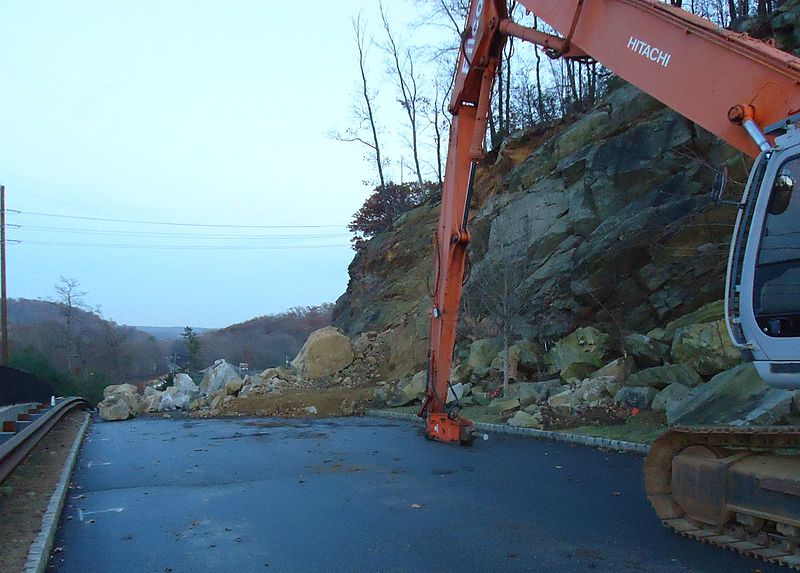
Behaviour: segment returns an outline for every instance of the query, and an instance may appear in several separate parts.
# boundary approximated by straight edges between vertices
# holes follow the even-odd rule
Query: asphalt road
[[[312,421],[139,419],[127,422],[95,423],[83,448],[58,534],[50,571],[89,573],[128,572],[395,571],[563,571],[768,573],[782,569],[680,537],[663,528],[644,498],[641,456],[498,435],[469,449],[425,441],[419,428],[408,423],[374,419],[343,419]]]

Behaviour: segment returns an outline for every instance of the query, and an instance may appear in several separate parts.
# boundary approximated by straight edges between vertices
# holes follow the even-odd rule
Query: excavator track
[[[674,427],[654,441],[645,463],[645,479],[647,496],[663,524],[681,535],[800,571],[800,428],[791,426],[753,427],[716,426],[712,427]]]

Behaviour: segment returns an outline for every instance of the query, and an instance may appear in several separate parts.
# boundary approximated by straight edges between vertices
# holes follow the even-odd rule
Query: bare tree
[[[85,309],[86,305],[83,297],[88,293],[79,289],[79,283],[76,279],[60,276],[60,282],[54,286],[57,296],[55,301],[61,308],[64,319],[64,338],[63,343],[67,358],[67,368],[72,373],[76,367],[76,360],[82,363],[80,335],[77,331],[76,319],[78,310]]]
[[[374,94],[370,91],[367,80],[366,61],[367,44],[366,39],[366,26],[360,14],[352,20],[358,55],[358,61],[361,81],[360,86],[361,96],[363,100],[360,104],[356,104],[353,110],[357,126],[347,129],[344,134],[336,133],[331,134],[333,138],[340,141],[360,143],[371,150],[371,159],[375,164],[381,188],[386,184],[383,169],[384,165],[378,135],[378,129],[376,125],[374,109]]]
[[[513,339],[519,331],[525,320],[524,316],[531,299],[526,290],[526,281],[530,272],[529,264],[524,256],[515,253],[524,253],[525,249],[516,249],[512,243],[527,240],[528,233],[518,233],[507,219],[499,217],[493,222],[489,241],[490,249],[485,258],[472,269],[465,291],[465,304],[474,313],[473,319],[477,322],[484,320],[493,324],[503,343],[503,393],[507,396],[510,377],[510,361],[509,350]]]
[[[412,151],[418,185],[422,186],[424,181],[420,165],[419,142],[419,119],[420,109],[425,103],[418,87],[418,78],[415,70],[413,54],[410,48],[403,50],[399,47],[392,32],[385,10],[381,1],[380,10],[386,37],[384,48],[389,57],[389,69],[396,82],[399,94],[399,102],[406,113],[408,119],[410,131],[409,145]]]

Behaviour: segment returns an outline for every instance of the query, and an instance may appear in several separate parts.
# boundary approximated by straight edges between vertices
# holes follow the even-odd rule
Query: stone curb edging
[[[91,415],[87,412],[85,420],[80,429],[70,450],[66,463],[54,492],[51,497],[42,519],[42,523],[39,534],[31,545],[28,554],[22,573],[43,573],[46,569],[67,494],[69,481],[77,461],[79,451],[91,419]]]
[[[476,428],[488,432],[503,434],[518,435],[526,437],[587,446],[591,447],[611,449],[627,453],[646,454],[651,450],[649,445],[610,439],[529,428],[520,428],[506,425],[475,422]],[[381,410],[369,410],[365,413],[371,417],[377,417],[389,419],[398,419],[416,422],[422,425],[422,420],[415,415],[411,414]]]

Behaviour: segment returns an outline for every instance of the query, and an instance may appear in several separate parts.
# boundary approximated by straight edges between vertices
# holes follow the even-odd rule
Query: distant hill
[[[185,327],[172,326],[168,327],[152,326],[135,326],[134,328],[149,334],[159,341],[165,341],[180,340]],[[213,330],[215,329],[192,326],[193,331],[198,334],[202,334]]]
[[[317,306],[293,308],[283,313],[258,317],[241,323],[203,333],[200,338],[202,346],[201,353],[204,363],[211,364],[215,359],[224,358],[233,365],[242,362],[250,364],[251,370],[283,365],[286,359],[293,360],[312,331],[331,324],[332,303]]]
[[[89,309],[53,302],[20,298],[8,300],[10,361],[12,366],[39,376],[52,383],[58,394],[80,394],[94,401],[101,399],[103,387],[107,384],[116,384],[154,377],[166,370],[166,357],[170,352],[169,343],[159,342],[150,334],[129,326],[119,325],[102,317]]]
[[[20,298],[9,300],[9,335],[13,366],[32,372],[48,380],[62,374],[75,384],[72,389],[58,386],[59,393],[80,393],[96,400],[105,384],[146,380],[165,372],[168,367],[168,357],[173,357],[180,366],[188,362],[186,345],[181,336],[185,327],[125,326],[106,320],[90,310],[74,307],[70,310],[61,303]],[[209,365],[220,357],[234,364],[246,361],[254,371],[281,364],[295,357],[311,332],[331,324],[332,304],[310,307],[296,307],[282,313],[259,317],[221,329],[191,327],[200,336],[202,365]],[[89,383],[93,386],[89,391],[84,387]]]

